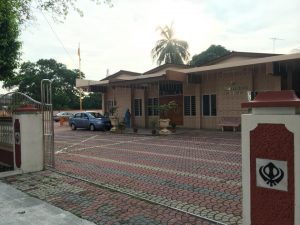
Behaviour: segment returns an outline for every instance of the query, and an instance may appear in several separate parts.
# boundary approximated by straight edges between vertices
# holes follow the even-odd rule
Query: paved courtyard
[[[27,175],[12,177],[5,180],[16,187],[30,194],[91,221],[97,224],[132,225],[152,224],[219,224],[242,224],[241,215],[241,156],[240,133],[204,131],[193,131],[167,136],[156,136],[136,134],[112,134],[108,132],[93,132],[82,130],[72,131],[65,128],[57,128],[55,137],[56,159],[56,171],[45,171]]]

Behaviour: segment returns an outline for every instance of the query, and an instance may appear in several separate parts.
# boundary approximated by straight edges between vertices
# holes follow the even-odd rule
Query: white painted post
[[[20,144],[21,152],[20,158],[21,160],[21,164],[20,168],[24,174],[25,173],[39,171],[43,170],[43,156],[44,158],[43,149],[43,135],[42,120],[42,116],[41,112],[37,109],[26,106],[22,108],[18,109],[13,118],[13,122],[19,119],[20,127],[20,133],[19,137],[14,137],[14,143],[16,142]],[[14,148],[15,148],[15,144],[14,144]]]

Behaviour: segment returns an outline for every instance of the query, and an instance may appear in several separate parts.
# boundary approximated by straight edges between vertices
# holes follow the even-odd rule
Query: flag
[[[78,52],[77,51],[79,59],[81,59],[80,52],[80,45],[79,43]]]

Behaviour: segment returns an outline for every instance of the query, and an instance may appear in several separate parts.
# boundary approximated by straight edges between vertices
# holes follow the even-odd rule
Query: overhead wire
[[[47,17],[43,11],[41,9],[40,11],[45,20],[49,26],[52,32],[56,38],[57,40],[61,45],[65,52],[69,57],[74,65],[74,68],[76,68],[76,63],[74,59],[71,55],[66,48],[64,44],[49,21]]]

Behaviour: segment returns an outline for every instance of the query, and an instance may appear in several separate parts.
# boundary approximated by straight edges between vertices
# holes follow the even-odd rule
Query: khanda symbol
[[[259,172],[260,175],[267,184],[271,187],[277,185],[283,179],[284,175],[284,174],[283,170],[277,167],[271,162],[264,166],[262,166],[260,167]]]

